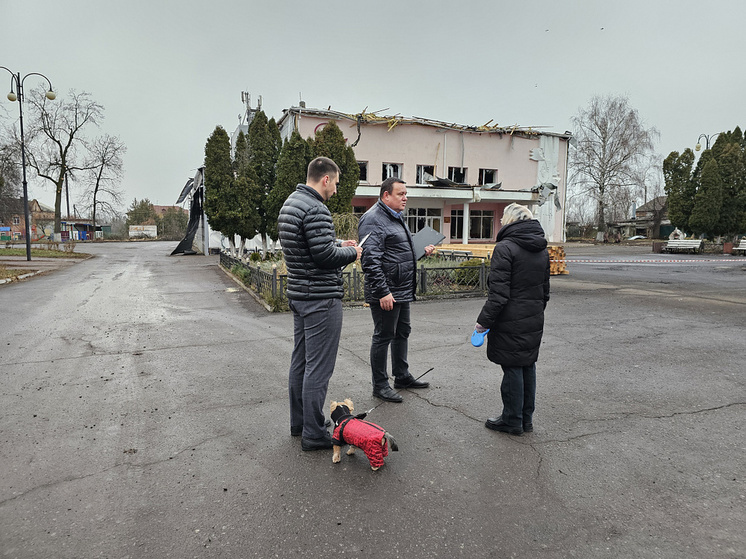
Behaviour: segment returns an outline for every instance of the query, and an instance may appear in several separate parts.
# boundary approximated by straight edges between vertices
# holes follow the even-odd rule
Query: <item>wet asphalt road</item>
[[[431,367],[429,390],[404,392],[404,405],[383,404],[369,417],[396,435],[400,448],[379,472],[372,473],[362,453],[332,465],[330,452],[302,453],[299,439],[289,437],[285,382],[292,344],[292,316],[268,313],[217,267],[217,257],[167,257],[175,243],[126,243],[83,246],[96,257],[27,281],[0,286],[0,310],[4,327],[0,360],[0,558],[371,557],[677,558],[746,557],[746,458],[744,356],[746,352],[746,262],[726,256],[652,255],[647,247],[566,246],[570,261],[568,276],[554,276],[540,363],[535,433],[513,438],[484,429],[484,419],[499,413],[499,372],[467,339],[483,301],[476,299],[416,302],[409,360],[415,376]],[[337,364],[330,386],[329,399],[353,398],[359,411],[373,407],[367,361],[372,321],[368,309],[347,308]]]

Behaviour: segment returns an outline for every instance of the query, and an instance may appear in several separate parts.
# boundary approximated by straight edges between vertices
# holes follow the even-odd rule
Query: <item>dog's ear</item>
[[[344,400],[344,404],[350,409],[351,412],[354,408],[353,407],[353,403],[351,399],[348,398]]]
[[[330,411],[332,411],[337,407],[339,403],[335,401],[332,401],[330,405]]]

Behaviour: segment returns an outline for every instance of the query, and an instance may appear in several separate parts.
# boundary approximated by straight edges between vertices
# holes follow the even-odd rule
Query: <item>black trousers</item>
[[[405,377],[409,375],[409,368],[407,360],[408,340],[411,331],[410,314],[410,302],[396,303],[391,311],[383,311],[378,303],[372,303],[370,307],[374,324],[370,356],[373,389],[377,390],[389,386],[387,370],[387,360],[389,345],[391,349],[392,373],[394,377]]]

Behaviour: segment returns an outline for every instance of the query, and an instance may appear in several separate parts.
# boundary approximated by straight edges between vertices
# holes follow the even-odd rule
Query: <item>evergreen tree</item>
[[[231,158],[230,140],[227,133],[221,126],[217,126],[206,142],[204,169],[205,199],[204,210],[213,229],[219,231],[228,238],[233,247],[233,233],[231,225],[234,199],[232,194],[234,178],[233,165]]]
[[[136,198],[135,198],[127,212],[127,218],[125,223],[128,228],[131,225],[156,225],[157,223],[158,217],[151,202],[147,198],[138,202]]]
[[[700,185],[694,198],[694,204],[688,225],[695,234],[703,233],[707,235],[716,235],[723,201],[723,186],[717,161],[710,157],[703,167],[700,181]]]
[[[268,222],[266,208],[266,200],[274,184],[277,161],[279,153],[280,134],[274,119],[268,121],[264,112],[260,110],[254,115],[248,131],[249,157],[249,163],[256,178],[257,183],[261,191],[261,198],[258,208],[261,219],[259,227],[259,233],[262,238],[263,249],[266,253],[266,248],[268,228]]]
[[[277,223],[279,212],[288,196],[295,190],[298,184],[305,183],[308,164],[311,158],[310,147],[307,142],[303,139],[298,131],[294,131],[289,140],[285,141],[280,152],[277,165],[276,179],[273,187],[267,199],[266,208],[266,216],[268,228],[268,234],[273,238],[278,238]]]
[[[235,183],[235,201],[236,213],[235,217],[237,234],[241,237],[241,253],[245,240],[252,238],[259,233],[262,218],[260,208],[262,197],[262,192],[253,169],[250,164],[248,142],[243,132],[239,132],[236,142],[234,157]]]
[[[340,182],[336,195],[332,196],[326,203],[332,214],[339,213],[352,213],[352,207],[351,202],[357,188],[359,179],[359,167],[352,147],[347,146],[342,131],[335,122],[331,121],[317,133],[315,139],[311,141],[313,152],[313,157],[323,156],[332,159],[340,169]]]
[[[681,154],[675,151],[670,153],[663,163],[663,170],[668,206],[668,215],[672,225],[684,231],[688,231],[696,190],[696,186],[692,178],[692,169],[695,157],[693,151],[688,148]]]

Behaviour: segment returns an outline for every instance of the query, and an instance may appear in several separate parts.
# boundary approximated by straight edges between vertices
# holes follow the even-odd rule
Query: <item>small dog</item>
[[[341,459],[340,453],[342,445],[346,444],[350,445],[346,455],[353,455],[356,447],[361,448],[369,460],[373,471],[377,470],[384,465],[384,457],[388,456],[388,446],[390,445],[392,451],[398,451],[398,446],[394,438],[380,426],[363,420],[366,414],[353,415],[354,408],[351,399],[346,399],[342,402],[333,401],[330,406],[331,418],[335,425],[332,439],[333,447],[332,463],[339,463]]]

